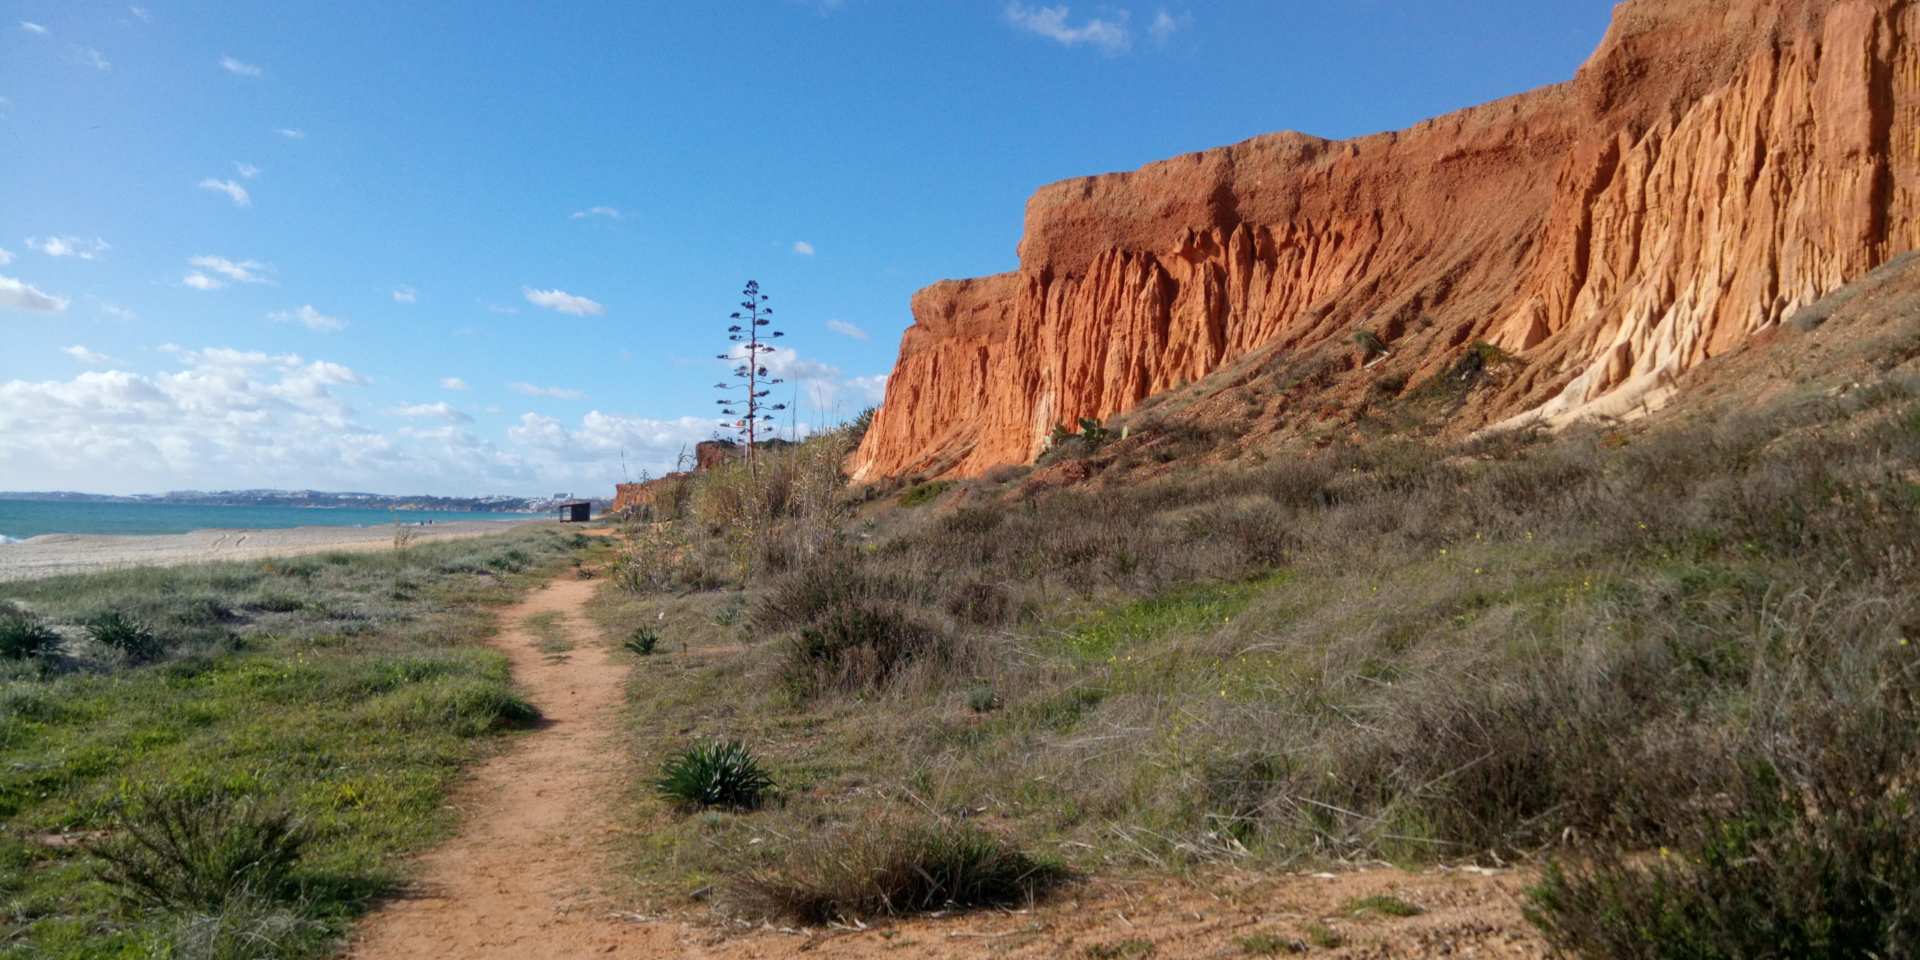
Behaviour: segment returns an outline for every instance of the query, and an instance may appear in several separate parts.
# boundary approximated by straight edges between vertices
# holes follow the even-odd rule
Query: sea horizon
[[[398,523],[418,525],[470,521],[508,522],[539,515],[531,513],[277,505],[214,505],[155,502],[20,500],[0,498],[0,545],[16,543],[40,536],[55,534],[88,535],[166,535],[213,529],[286,529],[302,527],[372,527]]]

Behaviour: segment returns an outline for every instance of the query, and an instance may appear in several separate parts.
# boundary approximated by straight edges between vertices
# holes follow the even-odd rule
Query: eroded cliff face
[[[1036,457],[1053,425],[1124,413],[1148,396],[1193,382],[1254,351],[1301,351],[1367,331],[1391,347],[1413,324],[1444,329],[1447,352],[1393,359],[1415,375],[1434,375],[1477,340],[1518,355],[1521,372],[1458,413],[1460,431],[1528,417],[1559,423],[1593,414],[1623,414],[1662,403],[1692,368],[1896,254],[1920,245],[1914,190],[1920,187],[1920,8],[1907,0],[1632,0],[1621,5],[1607,39],[1573,81],[1389,133],[1342,143],[1282,133],[1117,174],[1051,184],[1030,200],[1017,272],[979,280],[940,283],[921,291],[879,414],[850,465],[857,481],[906,474],[971,474]]]

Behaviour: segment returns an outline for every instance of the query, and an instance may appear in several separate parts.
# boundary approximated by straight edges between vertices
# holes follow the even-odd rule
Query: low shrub
[[[18,660],[42,658],[56,651],[60,643],[60,636],[30,613],[9,607],[0,609],[0,658]]]
[[[183,793],[137,795],[115,811],[111,841],[89,848],[99,862],[99,878],[120,897],[139,906],[175,910],[216,910],[244,899],[280,900],[293,896],[292,873],[311,837],[308,827],[285,807],[269,802],[218,795],[212,797]]]
[[[657,631],[650,627],[643,626],[635,629],[622,646],[627,650],[640,656],[649,656],[656,652],[660,639]]]
[[[758,808],[773,790],[774,782],[745,745],[738,740],[698,744],[667,758],[655,783],[656,793],[685,809],[727,808],[746,810]]]
[[[143,623],[114,610],[96,614],[85,624],[90,640],[115,651],[133,663],[145,663],[159,658],[165,651],[165,644]]]
[[[791,692],[805,696],[825,690],[855,692],[880,688],[913,662],[945,659],[950,652],[950,638],[941,630],[904,611],[900,606],[882,601],[852,601],[822,614],[786,641],[783,676]]]
[[[747,873],[737,883],[738,894],[750,909],[803,923],[824,924],[869,917],[892,916],[946,909],[1025,905],[1070,878],[1063,865],[1031,856],[1004,839],[975,827],[940,822],[928,825],[885,825],[865,831],[829,837],[789,851],[783,866]]]

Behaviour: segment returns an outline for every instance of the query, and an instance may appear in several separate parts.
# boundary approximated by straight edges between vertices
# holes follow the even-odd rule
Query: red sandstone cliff
[[[850,466],[857,481],[915,472],[969,474],[1035,457],[1052,425],[1125,412],[1152,394],[1182,386],[1257,350],[1300,351],[1369,330],[1390,345],[1416,321],[1455,351],[1484,339],[1520,356],[1520,374],[1461,414],[1463,430],[1524,416],[1556,422],[1662,402],[1690,369],[1895,254],[1920,245],[1914,190],[1920,187],[1920,7],[1908,0],[1627,0],[1597,53],[1572,81],[1433,120],[1406,131],[1338,143],[1285,132],[1116,174],[1051,184],[1030,200],[1018,271],[986,279],[940,283],[921,291],[880,411]],[[1452,356],[1394,358],[1429,376]]]

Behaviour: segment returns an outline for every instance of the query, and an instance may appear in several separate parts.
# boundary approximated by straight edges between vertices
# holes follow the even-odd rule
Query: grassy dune
[[[701,740],[744,739],[778,783],[778,801],[756,811],[685,814],[637,783],[634,870],[643,891],[667,904],[714,890],[724,910],[782,913],[767,878],[804,892],[830,881],[868,913],[891,909],[857,893],[882,874],[850,875],[846,850],[922,850],[927,830],[981,829],[1046,863],[1079,871],[1184,870],[1224,861],[1260,869],[1378,859],[1410,864],[1514,859],[1552,865],[1535,901],[1540,924],[1564,947],[1598,956],[1737,956],[1779,941],[1810,955],[1852,955],[1914,936],[1920,823],[1912,790],[1920,749],[1920,383],[1897,377],[1837,394],[1806,390],[1742,412],[1454,444],[1375,441],[1059,490],[1012,469],[985,480],[844,492],[831,466],[851,441],[836,435],[692,482],[662,522],[638,528],[623,576],[604,590],[597,615],[612,634],[654,627],[664,652],[641,661],[633,682],[634,743],[651,765]]]
[[[513,692],[503,658],[482,646],[494,628],[491,612],[586,548],[583,538],[546,529],[375,553],[343,553],[270,561],[130,570],[0,585],[0,631],[38,628],[59,637],[56,648],[0,664],[0,957],[293,957],[325,955],[351,918],[396,881],[398,858],[444,835],[451,825],[444,797],[456,773],[496,735],[536,716]],[[296,827],[304,846],[289,875],[246,877],[236,895],[199,902],[131,903],[129,885],[100,882],[104,862],[89,849],[120,850],[137,834],[164,827],[171,810],[193,825],[227,816],[199,845],[196,864],[162,863],[161,886],[177,891],[248,857],[249,830],[268,830],[277,816]]]

